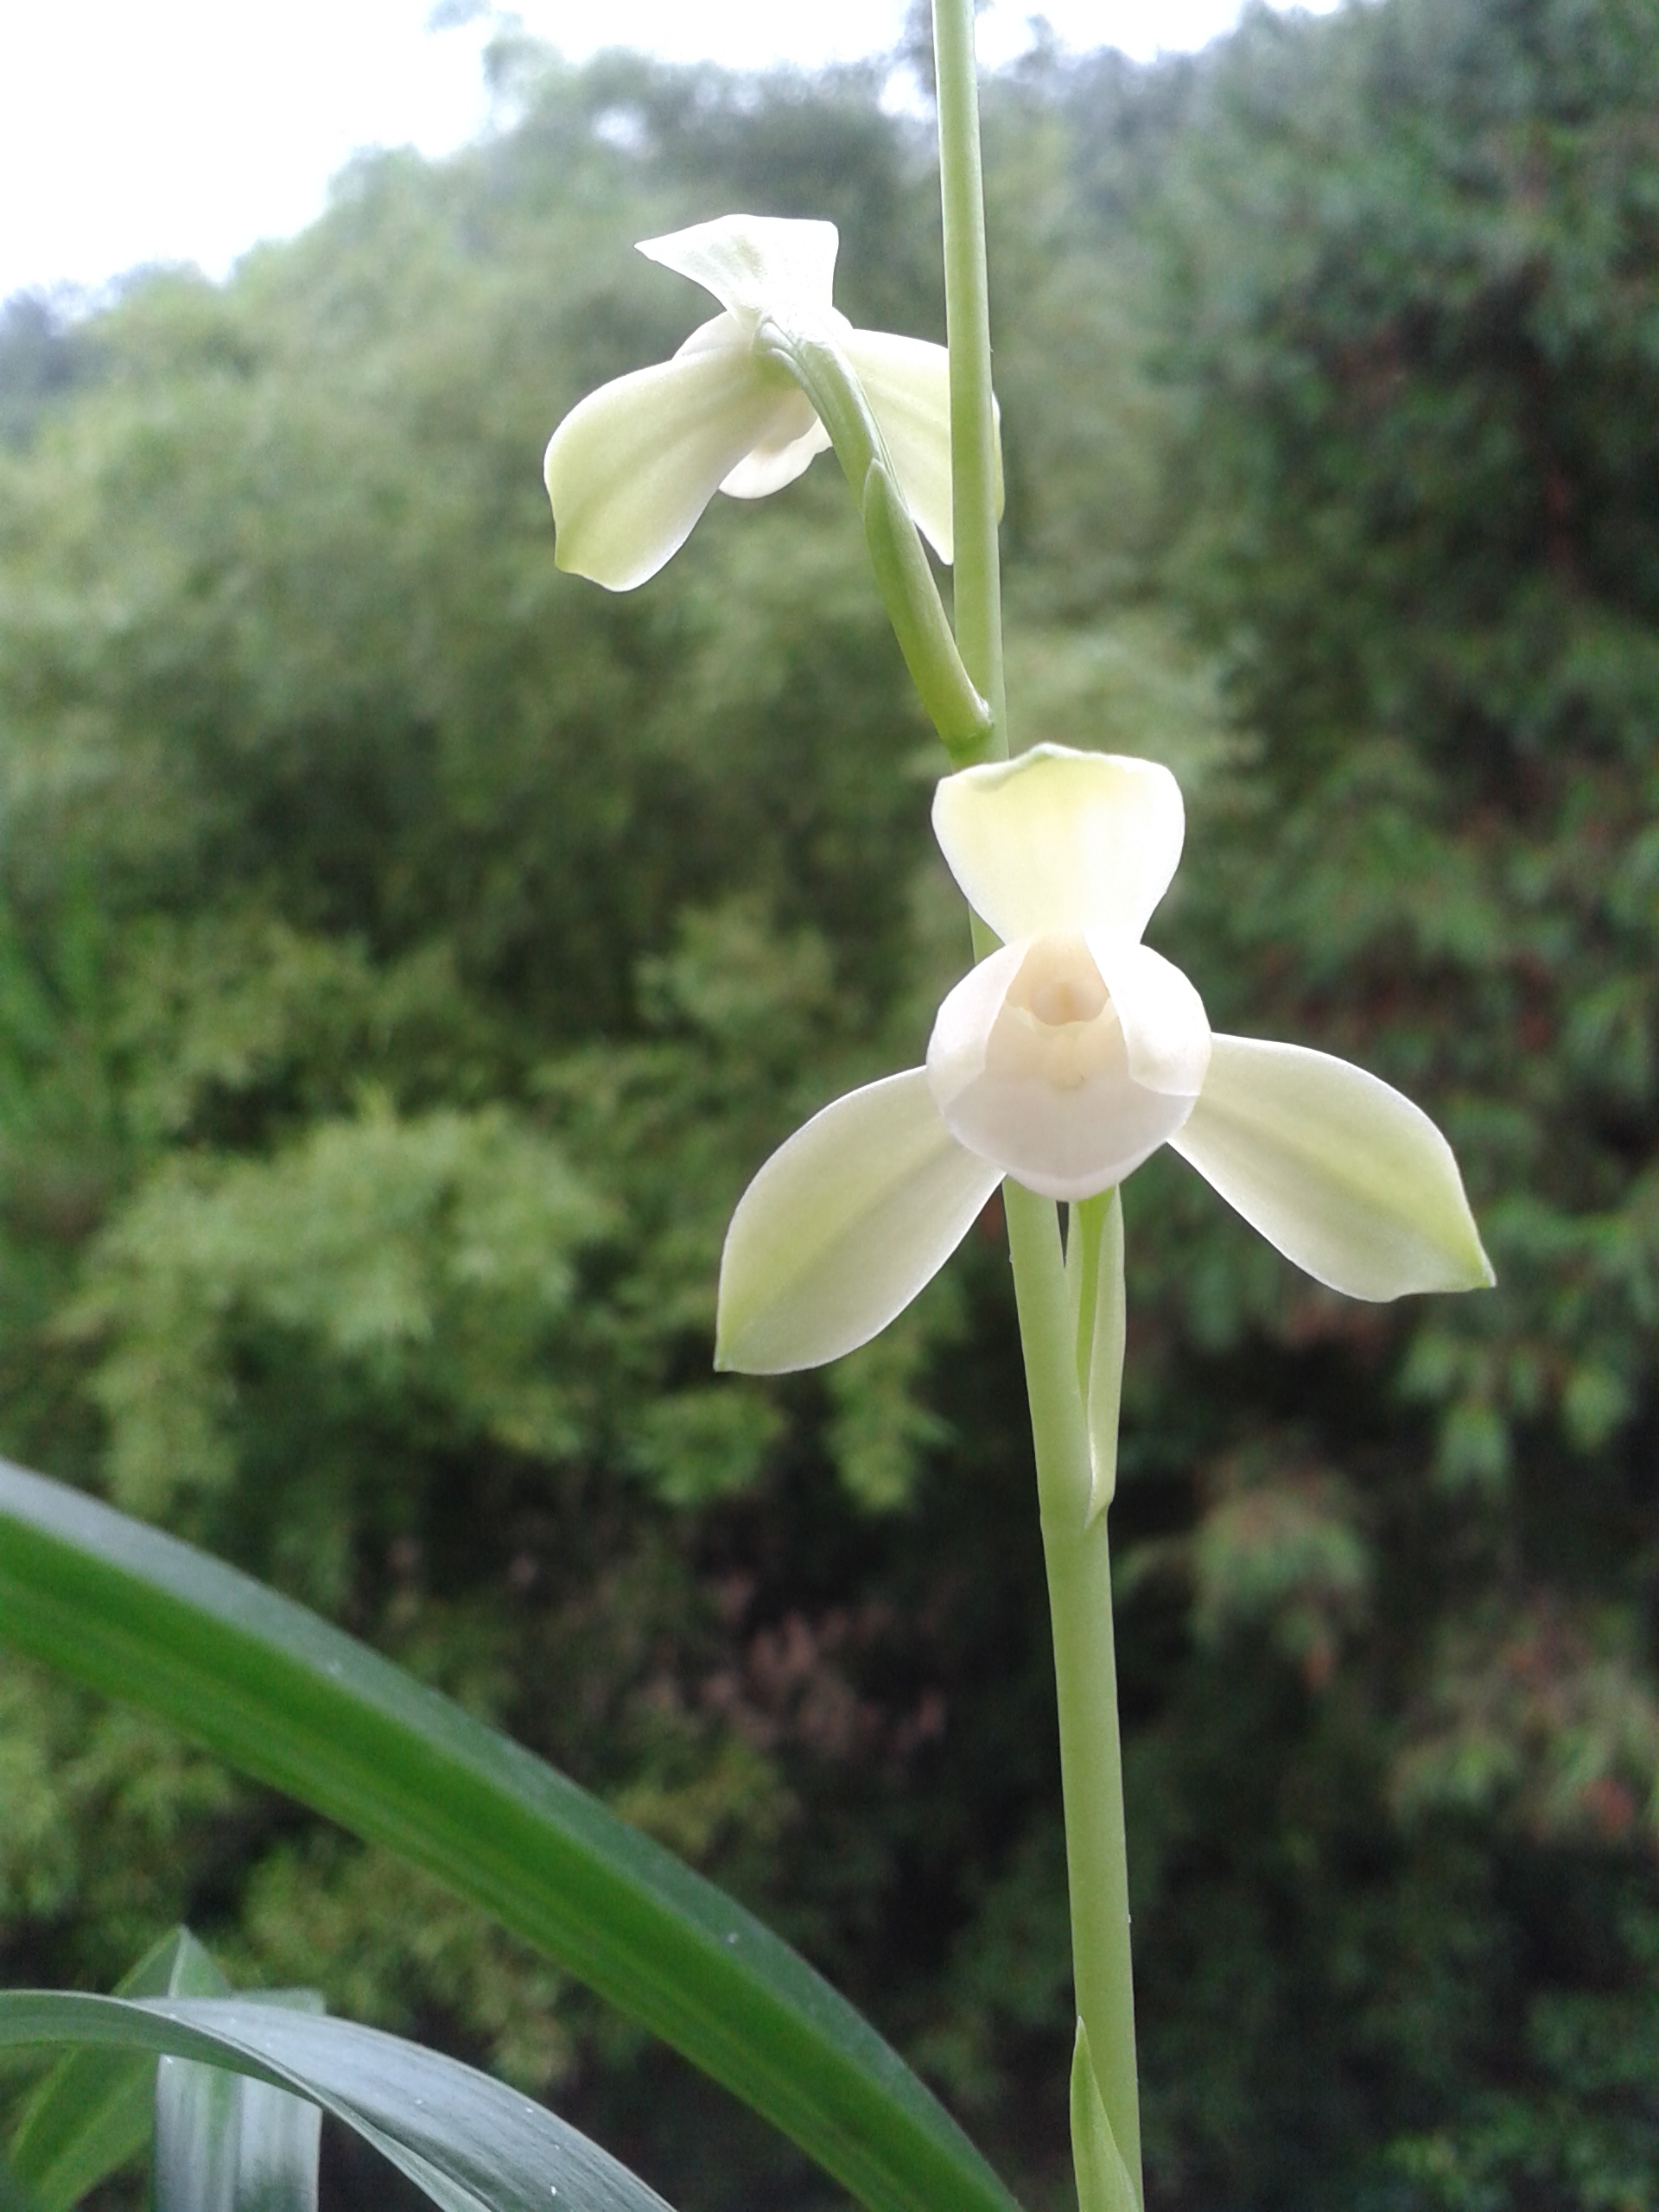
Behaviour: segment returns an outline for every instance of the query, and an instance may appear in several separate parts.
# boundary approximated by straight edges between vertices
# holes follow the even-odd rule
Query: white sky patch
[[[486,118],[480,63],[488,22],[429,31],[429,0],[0,0],[0,298],[23,287],[92,286],[145,261],[194,261],[218,276],[256,239],[294,233],[321,212],[329,179],[362,147],[412,144],[430,156],[450,151],[479,131]],[[678,62],[709,58],[730,67],[820,66],[891,50],[903,27],[906,0],[518,0],[524,27],[579,61],[602,45],[634,47]],[[1160,48],[1193,48],[1231,25],[1239,0],[1046,0],[1041,10],[1063,42],[1077,51],[1113,43],[1143,59]],[[979,24],[982,59],[995,67],[1027,48],[1032,0],[995,0]]]

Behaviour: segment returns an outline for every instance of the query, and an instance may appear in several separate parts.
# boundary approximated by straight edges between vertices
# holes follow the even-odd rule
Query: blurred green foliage
[[[936,203],[925,140],[862,77],[753,83],[610,57],[576,74],[510,39],[493,51],[504,129],[451,163],[365,160],[310,233],[251,255],[226,288],[162,271],[86,321],[16,302],[0,318],[0,1444],[184,1532],[319,1605],[543,1751],[747,1898],[874,2012],[1038,2203],[1065,2202],[1069,1989],[1048,1663],[1020,1383],[995,1220],[893,1332],[822,1376],[717,1382],[708,1371],[715,1265],[730,1205],[771,1145],[848,1084],[916,1059],[967,939],[925,830],[932,753],[829,465],[758,509],[722,503],[647,591],[614,599],[556,573],[536,458],[560,413],[599,380],[670,352],[702,308],[629,243],[729,207],[833,216],[842,231],[839,302],[860,323],[939,334]],[[1118,1537],[1151,2203],[1213,2212],[1636,2212],[1659,2205],[1659,1698],[1655,1681],[1659,898],[1659,19],[1643,0],[1382,0],[1320,21],[1255,13],[1224,46],[1151,69],[1044,50],[990,88],[987,126],[1016,735],[1156,753],[1189,790],[1189,859],[1154,933],[1198,979],[1217,1026],[1330,1046],[1408,1088],[1453,1135],[1500,1275],[1495,1295],[1382,1310],[1345,1305],[1294,1274],[1166,1156],[1128,1191],[1131,1331]],[[545,2090],[689,2208],[819,2200],[795,2159],[578,1992],[419,1881],[124,1715],[9,1662],[0,1678],[0,1949],[8,1979],[105,1985],[162,1924],[188,1917],[246,1978],[319,1985],[335,2007],[447,2044]]]

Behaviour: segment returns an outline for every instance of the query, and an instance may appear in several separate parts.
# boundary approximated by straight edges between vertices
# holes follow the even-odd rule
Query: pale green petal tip
[[[1140,757],[1109,753],[1042,741],[1005,760],[983,763],[959,772],[945,781],[993,788],[1025,784],[1052,784],[1059,790],[1059,777],[1074,772],[1098,780],[1109,791],[1126,777],[1148,788],[1174,785],[1172,798],[1179,801],[1179,791],[1172,772],[1160,763]],[[1168,803],[1160,788],[1158,803]]]
[[[1478,1234],[1451,1146],[1427,1115],[1389,1085],[1348,1063],[1304,1047],[1217,1035],[1204,1090],[1191,1117],[1171,1143],[1262,1236],[1313,1278],[1350,1296],[1381,1303],[1416,1294],[1459,1292],[1494,1286],[1496,1276]]]
[[[1421,1294],[1452,1294],[1495,1287],[1497,1279],[1465,1203],[1461,1218],[1451,1217],[1446,1221],[1438,1250],[1423,1262],[1414,1277],[1402,1277],[1398,1287],[1377,1292],[1356,1292],[1349,1294],[1387,1302],[1399,1297]]]
[[[1442,1134],[1430,1122],[1442,1151],[1438,1157],[1444,1279],[1424,1287],[1437,1291],[1460,1293],[1496,1287],[1497,1279],[1468,1201],[1457,1161]]]
[[[1497,1287],[1497,1279],[1496,1271],[1484,1247],[1476,1224],[1465,1200],[1465,1213],[1467,1232],[1466,1244],[1463,1257],[1465,1270],[1463,1279],[1446,1287],[1459,1291],[1492,1288]]]

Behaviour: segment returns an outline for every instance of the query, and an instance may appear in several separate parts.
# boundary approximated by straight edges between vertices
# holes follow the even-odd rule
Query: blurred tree
[[[1499,1270],[1500,1294],[1401,1316],[1340,1312],[1281,1276],[1170,1251],[1162,1294],[1172,1326],[1225,1363],[1236,1415],[1185,1549],[1199,1650],[1264,1632],[1304,1674],[1301,1745],[1287,1764],[1234,1776],[1255,1804],[1217,1883],[1215,1744],[1241,1755],[1243,1713],[1218,1736],[1184,1693],[1157,1732],[1187,1827],[1166,1857],[1154,1927],[1239,1915],[1222,1955],[1188,1953],[1213,1993],[1213,2027],[1195,2048],[1192,1991],[1166,1999],[1168,2123],[1195,2179],[1236,2187],[1237,2114],[1276,2112],[1282,2170],[1265,2169],[1252,2201],[1300,2202],[1310,2187],[1417,2205],[1649,2204],[1659,2196],[1659,2136],[1635,2075],[1659,2027],[1651,1974],[1659,1708],[1654,1693],[1656,1065],[1659,355],[1655,350],[1659,18],[1622,0],[1397,0],[1313,26],[1255,14],[1195,86],[1154,217],[1169,283],[1163,357],[1188,410],[1170,458],[1168,582],[1221,658],[1228,699],[1262,746],[1249,785],[1198,830],[1220,838],[1220,865],[1194,877],[1182,928],[1225,950],[1200,963],[1219,1022],[1330,1044],[1412,1090],[1453,1134]],[[1211,1694],[1279,1733],[1259,1680],[1210,1678]],[[1343,2053],[1314,2101],[1286,2082],[1315,2040]],[[1381,2148],[1363,2180],[1344,2139]]]
[[[84,330],[72,320],[73,296],[28,291],[13,295],[0,305],[0,444],[26,443],[42,410],[55,397],[86,378],[93,365]]]

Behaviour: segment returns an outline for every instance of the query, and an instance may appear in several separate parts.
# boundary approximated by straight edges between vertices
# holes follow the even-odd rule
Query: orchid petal
[[[1315,1279],[1352,1297],[1385,1301],[1409,1293],[1470,1289],[1494,1282],[1449,1145],[1427,1115],[1382,1081],[1341,1059],[1295,1046],[1217,1035],[1204,1093],[1172,1146],[1270,1243]]]
[[[798,404],[779,410],[777,419],[764,436],[717,487],[728,496],[746,499],[763,499],[799,478],[817,454],[830,448],[832,441],[803,393],[792,395]]]
[[[1126,944],[1101,933],[1090,933],[1084,939],[1115,1008],[1124,1038],[1130,1077],[1145,1090],[1168,1096],[1197,1099],[1203,1089],[1211,1055],[1211,1033],[1200,995],[1184,972],[1151,948],[1138,943]]]
[[[839,233],[829,221],[752,216],[734,213],[638,243],[637,250],[645,257],[702,285],[729,310],[748,316],[801,315],[814,321],[830,311]]]
[[[779,372],[753,356],[744,344],[704,342],[662,364],[627,374],[587,397],[560,424],[548,447],[544,474],[556,524],[556,564],[616,591],[633,588],[656,573],[683,543],[714,493],[770,430],[780,406],[798,396]]]
[[[721,1270],[715,1364],[753,1374],[782,1372],[823,1364],[869,1340],[909,1304],[950,1257],[1002,1178],[1001,1169],[968,1154],[950,1135],[931,1100],[925,1071],[915,1069],[855,1090],[823,1109],[772,1154],[743,1194],[728,1230]]]
[[[1040,745],[1009,761],[970,767],[943,779],[936,791],[931,820],[944,857],[972,906],[1005,941],[1047,931],[1084,931],[1101,940],[1137,941],[1174,873],[1184,840],[1184,808],[1179,786],[1167,768],[1147,760]]]
[[[916,524],[947,564],[953,559],[953,531],[949,357],[945,347],[912,337],[849,328],[840,336],[840,347],[860,382],[888,450],[900,492]],[[997,512],[1001,513],[1002,494],[1000,435],[997,446]]]
[[[816,455],[832,442],[805,394],[784,373],[774,379],[769,414],[753,447],[717,486],[723,493],[741,499],[760,499],[784,487],[802,474]],[[739,317],[728,311],[696,328],[677,349],[677,359],[703,352],[747,348],[751,342]]]

